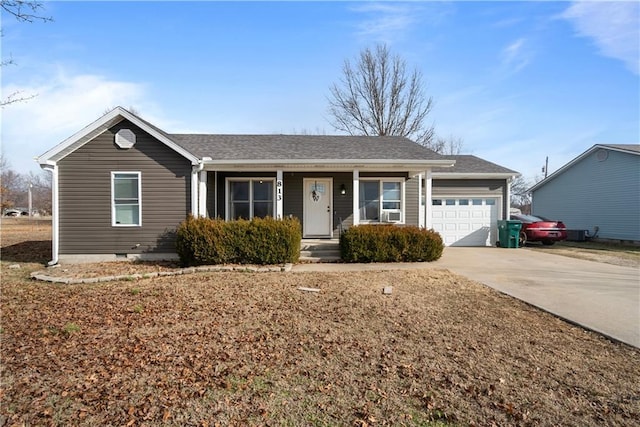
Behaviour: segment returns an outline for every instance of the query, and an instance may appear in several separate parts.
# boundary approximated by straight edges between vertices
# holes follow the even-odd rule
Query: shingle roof
[[[194,134],[170,134],[171,139],[190,152],[199,157],[209,157],[220,160],[329,160],[333,159],[392,160],[447,160],[446,158],[404,137],[353,136],[297,135],[228,135]]]
[[[640,153],[640,144],[599,144],[600,146],[610,148],[628,151],[636,152]]]
[[[468,173],[491,174],[496,173],[503,174],[518,174],[518,172],[512,170],[472,155],[447,155],[442,158],[457,161],[453,167],[449,168],[434,169],[434,173],[441,173],[464,174]]]

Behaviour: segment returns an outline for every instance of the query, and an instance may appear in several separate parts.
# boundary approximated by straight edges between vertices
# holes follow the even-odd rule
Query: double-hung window
[[[369,179],[360,179],[359,197],[360,219],[365,222],[400,222],[402,219],[402,196],[403,190],[402,179],[389,179],[385,180]]]
[[[228,192],[229,196],[228,205],[228,219],[251,219],[255,217],[263,218],[269,216],[274,216],[274,179],[234,179],[228,181]]]
[[[112,226],[141,226],[141,172],[111,172],[112,214]]]

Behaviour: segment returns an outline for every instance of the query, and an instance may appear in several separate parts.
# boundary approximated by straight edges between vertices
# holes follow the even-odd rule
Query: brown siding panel
[[[175,252],[174,235],[176,226],[190,213],[191,166],[190,162],[130,122],[123,121],[103,133],[59,162],[59,194],[60,254],[160,253]],[[141,172],[141,185],[142,227],[112,227],[111,222],[111,171],[128,171]],[[137,141],[133,148],[126,150],[118,148],[114,142],[114,134],[121,128],[131,129],[136,135]]]

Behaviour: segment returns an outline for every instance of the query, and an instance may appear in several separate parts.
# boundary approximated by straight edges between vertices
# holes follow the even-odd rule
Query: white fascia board
[[[199,159],[195,156],[159,132],[137,117],[121,107],[117,107],[85,127],[78,132],[35,159],[39,164],[44,165],[61,160],[68,154],[76,150],[112,126],[118,123],[124,119],[128,120],[148,133],[190,161],[194,165],[199,163]]]
[[[260,159],[244,159],[240,160],[207,160],[203,161],[205,169],[210,170],[263,170],[280,169],[287,171],[302,169],[349,170],[357,169],[366,170],[400,170],[423,171],[427,168],[438,167],[452,167],[456,161],[450,160],[417,160],[413,159],[403,160],[373,159]]]
[[[435,179],[504,179],[515,178],[521,175],[518,173],[458,173],[436,172],[432,172],[432,178]]]
[[[640,152],[638,151],[626,149],[619,147],[612,146],[604,144],[597,144],[593,147],[594,148],[588,151],[595,151],[593,149],[598,149],[600,148],[605,149],[612,151],[620,152],[628,154],[636,155],[640,155]]]

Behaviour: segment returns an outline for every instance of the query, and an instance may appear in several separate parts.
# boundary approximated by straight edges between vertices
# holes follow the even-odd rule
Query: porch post
[[[198,190],[199,200],[198,204],[199,212],[199,216],[203,217],[207,216],[207,176],[207,171],[203,170],[199,172],[199,192]]]
[[[500,219],[509,219],[510,215],[510,208],[511,202],[510,204],[511,190],[511,184],[513,177],[511,177],[506,179],[506,201],[502,204],[506,206],[506,211]]]
[[[283,217],[283,170],[277,170],[276,173],[276,219],[282,219]]]
[[[418,176],[418,225],[421,229],[425,227],[425,215],[426,201],[423,205],[424,198],[423,200],[423,183],[422,185],[423,178],[427,174],[419,173]]]
[[[197,217],[199,213],[198,206],[199,197],[198,199],[199,180],[198,176],[200,169],[199,165],[193,165],[191,175],[191,214],[195,217]]]
[[[353,171],[353,187],[352,194],[353,200],[353,213],[352,211],[353,220],[352,222],[354,226],[358,225],[360,220],[359,213],[359,170],[355,169]]]
[[[427,229],[433,229],[432,220],[431,210],[432,200],[432,172],[429,168],[425,173],[425,223]]]

